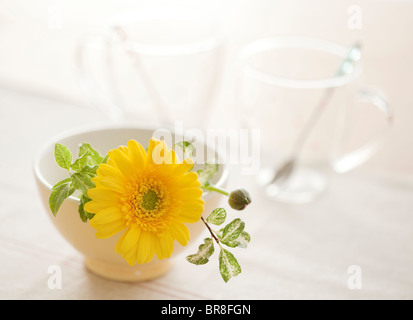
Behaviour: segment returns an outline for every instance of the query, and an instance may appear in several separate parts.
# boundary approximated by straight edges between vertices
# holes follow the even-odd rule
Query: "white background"
[[[52,135],[67,129],[105,120],[104,116],[95,112],[81,90],[74,66],[74,51],[82,35],[101,32],[111,15],[149,1],[44,1],[0,0],[0,241],[1,281],[0,294],[1,298],[78,299],[110,298],[213,299],[338,298],[413,298],[412,228],[413,138],[413,1],[278,0],[154,1],[149,3],[185,4],[210,11],[220,22],[227,39],[228,50],[224,81],[216,106],[213,126],[222,128],[236,126],[233,85],[235,56],[242,45],[256,38],[274,35],[304,35],[317,37],[347,45],[359,40],[363,42],[364,66],[363,81],[384,91],[394,110],[395,118],[394,126],[383,148],[370,160],[354,172],[335,178],[335,182],[320,200],[304,206],[286,206],[266,200],[250,177],[238,176],[236,170],[230,179],[229,188],[242,185],[250,190],[254,200],[243,217],[252,236],[251,246],[245,252],[236,251],[243,270],[242,274],[225,285],[219,276],[216,263],[206,266],[203,273],[183,260],[164,278],[141,284],[120,284],[101,279],[84,270],[82,257],[60,237],[55,229],[45,218],[44,209],[39,201],[31,169],[33,155],[41,144]],[[363,290],[349,290],[347,268],[357,264],[363,269]],[[62,266],[63,282],[61,290],[50,290],[47,286],[49,265]],[[355,3],[362,9],[362,29],[348,28],[348,7]],[[59,8],[61,15],[61,28],[50,28],[50,8]]]

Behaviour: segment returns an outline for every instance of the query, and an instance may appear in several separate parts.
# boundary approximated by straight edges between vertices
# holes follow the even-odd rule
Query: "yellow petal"
[[[111,207],[98,211],[95,215],[91,220],[91,226],[93,223],[93,227],[97,228],[100,227],[96,225],[111,223],[115,222],[119,220],[123,221],[123,217],[122,213],[120,209],[116,207]]]
[[[130,140],[128,143],[128,151],[129,157],[133,166],[138,169],[144,167],[145,163],[146,156],[146,152],[144,148],[138,142],[134,140]]]
[[[200,183],[198,179],[198,174],[195,172],[187,172],[178,179],[177,178],[176,184],[180,187],[199,187],[200,185]]]
[[[134,173],[133,167],[129,159],[125,153],[118,149],[114,149],[114,150],[109,151],[109,157],[116,165],[116,166],[123,174],[127,178],[133,175]]]
[[[96,228],[97,230],[96,237],[99,238],[103,239],[104,238],[108,238],[125,229],[125,226],[123,221],[121,220],[117,220],[111,223],[103,224],[101,224],[94,226],[93,221],[93,217],[91,221],[90,219],[90,224],[91,226]]]
[[[201,188],[184,188],[180,190],[179,189],[179,194],[185,199],[194,199],[201,198],[203,192]]]
[[[139,245],[137,253],[137,263],[142,264],[140,263],[145,263],[150,262],[153,257],[155,253],[155,239],[153,233],[148,231],[141,231],[141,236],[139,241]]]
[[[192,200],[183,204],[181,211],[177,219],[180,221],[188,223],[193,223],[198,221],[199,220],[204,209],[204,201],[200,199],[201,200]]]
[[[137,257],[136,259],[137,253],[137,248],[132,248],[128,253],[124,254],[123,253],[123,257],[127,262],[128,264],[132,266],[136,264],[137,262]]]
[[[136,263],[136,258],[140,234],[140,230],[130,230],[133,228],[137,228],[134,226],[127,230],[121,237],[118,241],[114,250],[118,253],[122,255],[129,265],[135,265]],[[135,245],[125,248],[127,249],[126,251],[122,251],[122,245],[125,249],[124,242],[126,237],[130,237],[132,236],[137,236]],[[139,232],[139,235],[136,235],[135,231]]]
[[[98,169],[97,170],[97,175],[101,177],[107,176],[110,177],[115,177],[119,179],[119,180],[126,181],[125,178],[125,177],[122,173],[117,167],[108,165],[109,164],[100,164]]]
[[[113,190],[105,188],[93,188],[88,190],[88,197],[93,200],[98,201],[108,201],[118,203],[120,198],[120,197],[119,193],[113,191]]]
[[[115,248],[115,252],[119,254],[121,254],[122,253],[120,249],[121,245],[122,245],[123,241],[127,234],[129,230],[128,228],[122,235],[117,242]]]
[[[119,250],[120,253],[125,254],[138,247],[139,237],[140,239],[141,230],[138,226],[133,226],[128,229],[125,237],[120,245]]]
[[[190,234],[188,229],[183,223],[175,222],[170,225],[170,227],[169,231],[173,237],[175,239],[183,246],[185,246],[188,242],[190,238]]]
[[[173,245],[174,239],[173,237],[170,233],[166,232],[162,232],[164,233],[158,235],[155,239],[155,248],[156,254],[159,260],[160,259],[169,258],[171,255],[173,251]]]
[[[89,201],[91,202],[87,202],[84,206],[84,209],[88,212],[92,213],[96,213],[101,210],[111,207],[116,207],[119,205],[115,202],[107,201]]]
[[[123,179],[121,180],[116,177],[106,176],[102,177],[98,176],[98,177],[93,178],[93,181],[96,185],[96,187],[101,187],[113,190],[114,191],[120,193],[124,193],[126,190],[125,181],[124,183]]]
[[[123,152],[127,157],[128,155],[128,148],[125,146],[119,146],[118,149]]]
[[[178,164],[173,168],[171,173],[179,177],[180,176],[187,172],[193,167],[194,163],[192,159],[188,158],[183,161],[183,162]]]
[[[147,155],[146,159],[146,163],[149,165],[160,165],[165,162],[165,155],[167,154],[168,150],[164,141],[160,141],[153,138],[152,138],[149,143]]]

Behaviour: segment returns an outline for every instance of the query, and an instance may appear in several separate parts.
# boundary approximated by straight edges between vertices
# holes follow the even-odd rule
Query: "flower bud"
[[[233,191],[229,194],[229,197],[228,202],[233,209],[238,210],[243,210],[247,205],[251,203],[251,199],[250,194],[244,189],[240,188]]]

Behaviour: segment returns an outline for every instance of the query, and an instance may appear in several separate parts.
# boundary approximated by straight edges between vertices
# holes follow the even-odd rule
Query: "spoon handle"
[[[325,91],[317,106],[315,107],[306,123],[304,127],[301,131],[293,147],[292,158],[297,158],[312,129],[315,125],[328,104],[334,92],[335,87],[328,87]],[[352,72],[353,68],[353,62],[360,59],[360,45],[357,43],[349,49],[347,54],[336,73],[336,76],[340,76]]]

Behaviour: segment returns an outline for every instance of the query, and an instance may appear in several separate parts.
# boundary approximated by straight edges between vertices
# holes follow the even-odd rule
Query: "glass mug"
[[[381,93],[374,89],[360,85],[360,77],[362,73],[361,54],[357,46],[348,48],[338,44],[314,38],[286,36],[281,36],[253,41],[241,48],[239,58],[239,72],[236,82],[236,106],[241,109],[243,122],[250,128],[260,129],[261,135],[261,169],[257,179],[268,197],[277,201],[289,203],[305,203],[311,201],[326,188],[328,174],[331,168],[336,172],[344,173],[360,165],[372,156],[382,141],[392,122],[392,115],[389,105]],[[364,105],[372,105],[378,108],[364,108]]]
[[[110,19],[106,32],[101,35],[86,36],[78,47],[76,58],[81,84],[92,103],[116,122],[134,121],[157,122],[167,125],[172,125],[176,119],[189,127],[206,128],[212,106],[219,86],[224,54],[224,42],[217,23],[204,12],[191,8],[165,5],[161,6],[143,6],[117,15]]]

